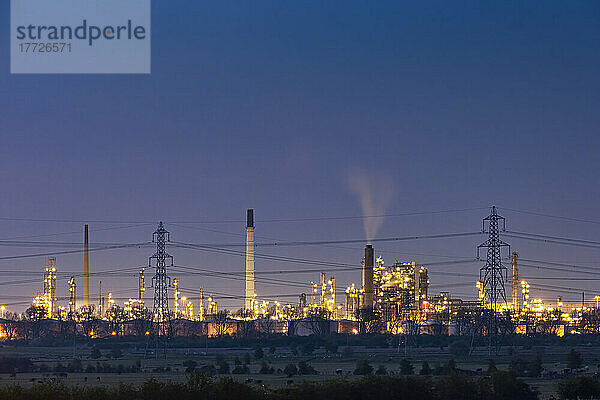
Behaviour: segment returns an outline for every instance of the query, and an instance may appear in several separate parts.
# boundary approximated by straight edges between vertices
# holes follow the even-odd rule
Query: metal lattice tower
[[[486,325],[487,331],[489,338],[489,351],[491,354],[492,348],[499,350],[499,343],[498,336],[501,332],[500,321],[499,315],[502,310],[501,305],[507,303],[505,284],[507,277],[507,268],[503,267],[501,249],[506,246],[510,255],[510,245],[502,241],[499,236],[500,230],[499,222],[502,221],[502,230],[505,231],[505,218],[497,214],[496,207],[492,206],[491,214],[487,217],[483,219],[483,231],[489,234],[488,240],[481,244],[477,248],[477,258],[479,259],[481,248],[487,248],[486,264],[480,270],[480,281],[483,282],[483,288],[485,295],[485,301],[489,314]]]
[[[149,257],[149,268],[152,268],[152,260],[155,260],[156,273],[152,279],[152,284],[154,288],[154,306],[153,313],[156,326],[157,349],[156,354],[158,356],[159,339],[168,337],[171,333],[170,326],[170,317],[168,297],[168,288],[170,285],[170,279],[167,274],[167,267],[173,266],[173,257],[166,252],[166,242],[170,241],[170,234],[165,229],[161,220],[157,229],[153,234],[153,239],[152,241],[156,243],[157,247],[156,253]],[[166,353],[166,341],[165,343],[165,355]]]

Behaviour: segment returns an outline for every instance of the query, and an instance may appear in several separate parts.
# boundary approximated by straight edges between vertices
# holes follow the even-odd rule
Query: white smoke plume
[[[381,173],[367,172],[361,169],[353,169],[347,175],[347,182],[350,190],[358,196],[362,208],[363,216],[363,221],[367,242],[370,244],[375,237],[384,220],[383,215],[394,198],[397,192],[392,179],[387,175]]]

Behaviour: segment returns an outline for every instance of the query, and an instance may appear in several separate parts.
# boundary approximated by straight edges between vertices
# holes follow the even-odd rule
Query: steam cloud
[[[372,217],[383,215],[396,194],[396,188],[391,178],[385,174],[377,173],[369,173],[360,169],[354,169],[349,172],[347,176],[347,182],[350,190],[358,196],[362,208],[364,229],[369,245],[375,237],[384,220],[384,217]]]

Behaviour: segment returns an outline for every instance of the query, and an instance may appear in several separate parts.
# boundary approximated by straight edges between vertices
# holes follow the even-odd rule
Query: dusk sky
[[[152,8],[152,73],[148,75],[11,75],[9,59],[9,1],[1,1],[0,68],[0,239],[63,242],[81,242],[84,221],[89,221],[91,242],[138,243],[149,241],[159,220],[163,220],[174,241],[203,244],[243,244],[245,209],[255,208],[257,241],[365,239],[362,219],[357,218],[278,222],[273,219],[357,216],[365,214],[353,189],[356,176],[366,176],[384,215],[459,209],[463,211],[382,218],[376,238],[477,231],[494,203],[514,231],[593,240],[599,240],[600,84],[600,3],[580,1],[480,2],[304,1],[202,2],[153,0]],[[45,256],[11,259],[5,257],[72,250],[62,245],[18,247],[0,246],[0,301],[21,312],[41,285]],[[373,244],[385,261],[435,262],[476,257],[476,246],[487,238],[483,236]],[[96,302],[98,280],[119,299],[137,296],[136,266],[146,265],[151,247],[92,252],[92,272],[122,269],[120,275],[91,275],[91,292]],[[291,288],[261,280],[260,271],[314,269],[318,266],[256,259],[258,298],[296,303],[298,293],[311,291],[309,282],[319,280],[318,272],[267,276],[295,283]],[[600,249],[549,244],[505,237],[522,258],[588,266],[600,269]],[[243,281],[171,270],[191,299],[200,287],[217,298],[220,308],[236,310],[242,306],[243,297]],[[444,290],[468,300],[477,296],[474,285],[483,262],[430,266],[431,294]],[[360,266],[364,243],[331,246],[259,247],[256,252]],[[244,256],[168,247],[178,265],[243,275]],[[562,276],[565,280],[540,282],[597,293],[597,281],[571,280],[585,276],[523,268],[521,274],[532,282],[532,294],[553,301],[558,292],[536,289],[535,277]],[[67,296],[67,278],[82,271],[82,253],[58,255],[58,295]],[[323,270],[336,276],[338,288],[361,283],[360,271],[330,271],[325,263]],[[586,220],[581,222],[518,213],[514,209]],[[582,295],[566,291],[562,297],[575,301]]]

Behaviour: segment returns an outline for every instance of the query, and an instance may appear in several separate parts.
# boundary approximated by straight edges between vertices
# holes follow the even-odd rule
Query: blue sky
[[[261,219],[362,214],[359,201],[347,186],[347,174],[357,169],[394,188],[395,196],[387,208],[387,213],[487,207],[491,205],[592,219],[597,218],[600,81],[600,6],[594,2],[458,2],[318,1],[194,2],[177,0],[152,3],[152,75],[9,75],[8,2],[1,2],[0,66],[0,182],[2,186],[0,216],[89,220],[173,221],[242,220],[248,206],[256,209],[257,237],[321,240],[365,237],[360,220],[261,224]],[[386,218],[377,236],[476,231],[487,209],[431,216]],[[472,256],[481,237],[379,246],[384,259],[439,261],[440,257],[419,255]],[[593,239],[599,235],[598,225],[570,223],[507,212],[511,226],[526,231]],[[167,226],[179,241],[201,243],[241,242],[244,222],[225,224],[195,224],[196,229]],[[551,246],[515,240],[515,249],[533,259],[597,263],[598,250]],[[278,254],[359,265],[362,249],[315,247],[268,249]],[[184,265],[241,272],[244,258],[176,249],[170,251]],[[3,221],[2,238],[79,231],[82,224]],[[91,260],[98,269],[142,265],[152,249],[95,252]],[[97,241],[137,242],[149,239],[153,225],[91,233]],[[179,276],[189,287],[241,294],[242,282],[195,276]],[[45,260],[41,257],[0,261],[1,280],[26,279],[9,273],[13,270],[39,271]],[[136,278],[106,278],[104,286],[135,296]],[[82,262],[80,254],[59,257],[59,269],[78,271]],[[27,284],[5,290],[11,295],[31,295],[37,285]],[[257,269],[274,270],[305,267],[257,261]],[[278,294],[287,289],[257,281],[259,293]],[[359,272],[337,274],[339,285],[360,281]],[[2,255],[28,254],[39,249],[1,247]],[[80,241],[80,233],[49,237],[57,241]],[[452,269],[477,275],[478,263]],[[241,300],[222,299],[226,308],[238,308]],[[449,281],[432,271],[432,285]],[[288,278],[303,281],[319,279],[305,274]],[[66,276],[58,288],[66,296]],[[473,296],[470,286],[456,291]],[[592,291],[596,283],[577,283]],[[89,229],[116,226],[98,223]]]

